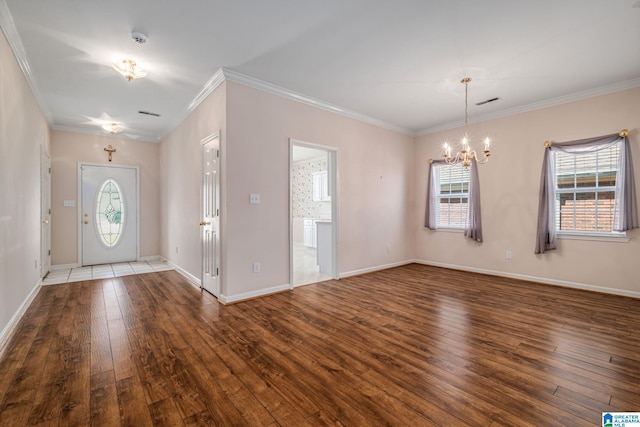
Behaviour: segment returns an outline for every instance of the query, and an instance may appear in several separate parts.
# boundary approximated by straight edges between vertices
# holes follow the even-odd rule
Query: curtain
[[[436,210],[438,209],[437,190],[440,186],[439,181],[438,167],[447,163],[443,160],[431,160],[429,166],[427,186],[427,194],[425,218],[425,227],[431,230],[435,230],[437,226],[436,220],[437,216]]]
[[[482,230],[480,202],[480,192],[477,163],[474,158],[470,167],[469,190],[468,204],[469,204],[464,235],[479,242],[482,242]],[[432,230],[437,229],[437,208],[438,210],[437,190],[440,186],[438,168],[448,164],[443,160],[432,160],[429,165],[425,219],[425,227]]]
[[[614,231],[624,231],[639,228],[633,168],[628,138],[619,134],[613,134],[568,142],[552,143],[545,149],[542,168],[540,187],[537,231],[535,253],[540,254],[556,248],[555,211],[555,169],[553,152],[561,152],[571,154],[581,154],[598,151],[619,143],[621,144],[616,181],[616,188],[615,192],[616,206],[614,212]]]
[[[479,242],[482,242],[482,227],[480,201],[480,191],[477,161],[473,158],[470,168],[469,188],[468,211],[465,230],[464,233],[465,236]]]

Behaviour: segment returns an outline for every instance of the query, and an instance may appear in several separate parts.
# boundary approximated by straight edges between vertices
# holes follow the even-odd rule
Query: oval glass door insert
[[[103,244],[108,247],[112,247],[116,245],[122,235],[124,223],[124,202],[121,190],[117,183],[112,179],[108,179],[103,184],[98,192],[96,207],[96,230]]]

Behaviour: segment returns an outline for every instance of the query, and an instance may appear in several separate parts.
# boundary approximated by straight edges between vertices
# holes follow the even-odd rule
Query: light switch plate
[[[75,200],[64,200],[63,204],[65,208],[66,207],[74,207],[75,205]]]

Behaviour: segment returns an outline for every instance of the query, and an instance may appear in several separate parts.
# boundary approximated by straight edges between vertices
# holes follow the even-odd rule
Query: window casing
[[[576,234],[625,235],[613,231],[613,227],[615,207],[615,194],[618,159],[621,145],[617,143],[606,149],[577,154],[555,153],[555,207],[556,229],[559,234]]]
[[[469,185],[470,173],[468,168],[465,168],[460,164],[454,166],[446,165],[438,165],[436,171],[436,182],[435,189],[438,209],[436,211],[436,220],[437,228],[464,229],[466,225],[468,215],[469,201]]]

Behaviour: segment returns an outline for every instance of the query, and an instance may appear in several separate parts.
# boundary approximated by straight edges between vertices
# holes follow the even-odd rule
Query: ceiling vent
[[[499,100],[499,98],[497,97],[493,97],[495,98],[488,99],[484,101],[479,102],[474,105],[479,106],[489,103]]]
[[[131,33],[131,36],[132,40],[139,44],[143,44],[146,43],[147,39],[147,35],[144,34],[140,32],[135,32],[135,31]]]
[[[141,110],[137,112],[140,114],[147,115],[156,117],[160,117],[160,114],[146,111],[141,111]]]

